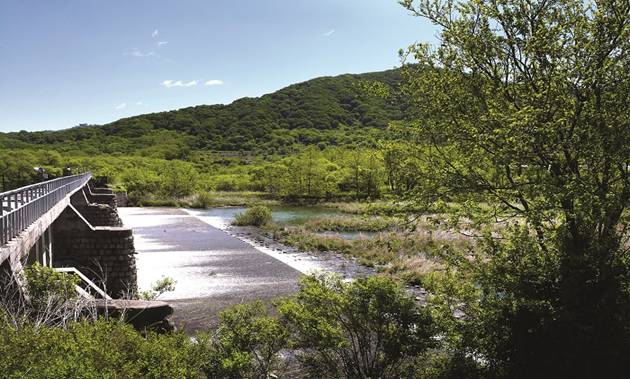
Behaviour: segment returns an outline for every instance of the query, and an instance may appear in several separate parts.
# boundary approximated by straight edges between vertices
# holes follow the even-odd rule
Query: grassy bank
[[[380,232],[398,227],[402,222],[402,220],[394,217],[370,216],[351,216],[347,217],[335,216],[330,217],[320,217],[307,220],[302,225],[307,231],[318,232],[330,231],[337,232],[352,232],[356,231],[369,232]]]
[[[429,225],[421,221],[415,221],[412,232],[405,220],[400,218],[377,216],[353,216],[342,217],[320,217],[298,223],[281,225],[272,224],[265,227],[275,240],[299,250],[323,253],[337,253],[356,259],[358,263],[373,268],[398,280],[411,285],[420,284],[422,277],[429,272],[440,268],[436,259],[446,243],[459,249],[467,249],[472,242],[458,234],[432,231]],[[324,232],[371,232],[375,234],[367,238],[353,239],[343,238],[333,233],[328,234]]]

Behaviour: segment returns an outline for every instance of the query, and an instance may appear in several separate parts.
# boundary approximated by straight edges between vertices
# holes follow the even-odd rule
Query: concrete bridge
[[[75,273],[97,293],[101,290],[105,292],[107,297],[120,297],[137,293],[137,281],[132,230],[123,226],[117,212],[116,196],[110,189],[92,187],[90,172],[35,184],[0,194],[0,271],[12,274],[20,272],[24,266],[38,262],[43,265]]]

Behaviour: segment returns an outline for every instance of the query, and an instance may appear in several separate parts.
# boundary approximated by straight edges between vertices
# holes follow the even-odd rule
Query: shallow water
[[[203,329],[216,320],[217,312],[234,304],[258,300],[268,301],[291,293],[297,289],[297,281],[301,274],[320,271],[340,273],[346,279],[373,274],[371,270],[358,265],[353,261],[334,254],[322,256],[305,253],[279,244],[265,236],[258,228],[244,227],[231,227],[230,223],[236,213],[243,212],[244,208],[233,207],[201,210],[166,208],[120,208],[119,213],[126,227],[133,227],[139,290],[148,290],[156,280],[166,276],[176,280],[175,291],[164,294],[160,299],[169,301],[176,309],[173,319],[177,324],[186,323],[185,330]],[[274,218],[278,222],[290,222],[301,218],[336,214],[328,209],[290,207],[274,208]]]
[[[272,220],[277,223],[289,223],[301,221],[312,218],[330,216],[342,216],[344,213],[329,208],[305,206],[282,206],[280,207],[271,207],[272,213]],[[222,229],[227,228],[233,220],[236,214],[242,213],[246,211],[247,207],[219,207],[202,210],[198,209],[187,209],[189,213],[201,218],[206,222],[215,227]]]

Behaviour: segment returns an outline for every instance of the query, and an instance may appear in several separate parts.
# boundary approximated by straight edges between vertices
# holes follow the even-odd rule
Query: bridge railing
[[[82,187],[88,182],[91,177],[91,172],[77,175],[62,177],[48,181],[35,184],[13,190],[8,192],[0,193],[0,245],[4,245],[18,235],[62,200],[74,191]]]

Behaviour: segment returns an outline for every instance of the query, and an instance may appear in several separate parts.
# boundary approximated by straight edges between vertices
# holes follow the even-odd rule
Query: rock
[[[125,321],[133,325],[136,329],[140,330],[148,328],[160,331],[172,330],[170,323],[166,318],[173,314],[173,309],[168,303],[161,301],[131,300],[122,300],[117,299],[113,300],[96,300],[96,309],[99,314],[103,314],[107,313],[114,317],[119,317],[123,316]]]

